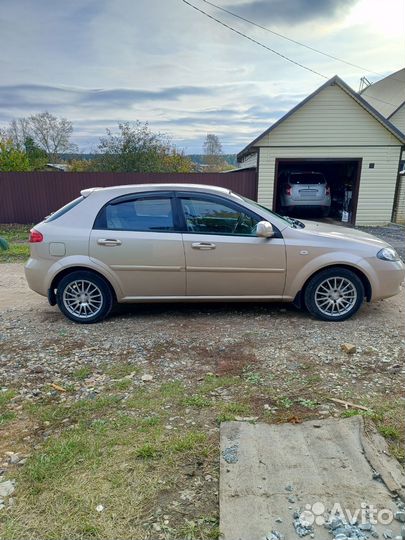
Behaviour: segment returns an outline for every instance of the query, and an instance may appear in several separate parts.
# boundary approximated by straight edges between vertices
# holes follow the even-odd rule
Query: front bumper
[[[375,283],[373,284],[372,291],[372,301],[388,298],[399,294],[404,283],[405,277],[405,265],[401,260],[393,262],[380,260],[375,258],[372,262],[376,277]]]

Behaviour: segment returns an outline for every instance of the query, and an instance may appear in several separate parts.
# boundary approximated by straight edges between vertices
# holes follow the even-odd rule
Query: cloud
[[[249,81],[242,84],[195,85],[183,85],[147,90],[135,88],[92,89],[33,84],[7,85],[0,86],[0,121],[3,126],[13,118],[32,114],[46,110],[58,116],[64,116],[73,122],[74,130],[73,139],[83,150],[93,150],[107,128],[115,129],[119,122],[140,120],[149,122],[153,130],[167,133],[178,146],[183,146],[190,152],[201,152],[203,139],[207,132],[214,132],[221,136],[226,151],[236,151],[243,145],[287,111],[291,105],[296,103],[300,94],[271,95],[264,93],[260,85]]]
[[[331,18],[335,16],[345,8],[355,4],[356,0],[258,0],[252,1],[230,6],[230,10],[247,18],[251,18],[258,22],[275,23],[288,23],[295,24],[315,19],[326,18]]]
[[[31,110],[33,112],[44,109],[55,109],[64,105],[87,106],[95,107],[116,106],[124,108],[132,105],[150,101],[157,101],[161,102],[178,100],[183,97],[198,96],[210,96],[214,91],[208,87],[198,86],[179,86],[164,88],[157,90],[127,89],[123,88],[113,89],[90,89],[66,88],[44,85],[21,84],[23,85],[8,85],[0,86],[0,108],[11,109]]]

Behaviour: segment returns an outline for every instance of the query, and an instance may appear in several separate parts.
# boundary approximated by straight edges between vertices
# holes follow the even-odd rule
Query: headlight
[[[377,258],[387,261],[398,261],[401,259],[400,258],[397,252],[392,248],[382,248],[377,254]]]

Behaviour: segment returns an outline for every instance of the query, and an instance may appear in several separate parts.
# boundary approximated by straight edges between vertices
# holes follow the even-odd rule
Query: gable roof
[[[405,107],[405,101],[403,101],[390,115],[388,118],[390,120],[404,105]]]
[[[366,87],[360,94],[376,109],[386,118],[390,118],[405,102],[405,68],[402,69]]]
[[[368,112],[390,132],[403,144],[405,144],[405,135],[397,128],[368,102],[361,95],[357,93],[346,83],[338,76],[336,75],[321,86],[293,108],[244,148],[237,156],[238,161],[245,156],[256,151],[256,144],[264,137],[270,133],[286,120],[303,107],[303,106],[328,87],[336,85],[338,86],[350,96],[362,107]]]

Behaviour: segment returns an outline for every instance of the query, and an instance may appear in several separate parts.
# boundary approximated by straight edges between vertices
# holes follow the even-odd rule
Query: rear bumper
[[[37,259],[29,258],[24,268],[25,272],[25,276],[29,286],[32,290],[43,296],[48,296],[49,280],[49,271],[51,267],[55,265],[54,261],[49,260],[45,259]]]
[[[292,202],[287,202],[283,205],[289,208],[311,209],[322,208],[330,208],[331,204],[323,201],[317,202],[313,201],[293,201],[295,202],[290,201]]]

